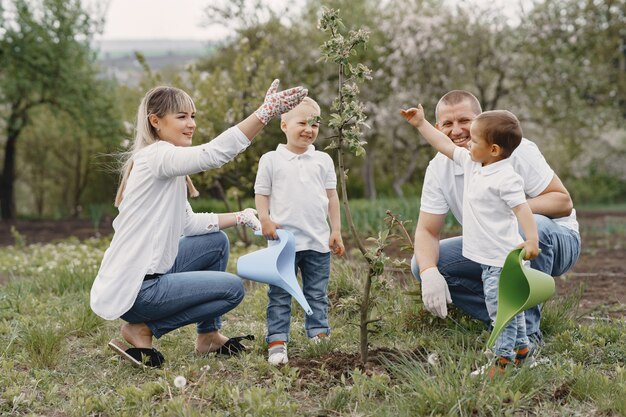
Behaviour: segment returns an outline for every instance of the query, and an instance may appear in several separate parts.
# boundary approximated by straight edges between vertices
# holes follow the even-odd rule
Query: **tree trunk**
[[[369,331],[368,327],[370,323],[369,317],[370,303],[370,297],[372,280],[375,275],[370,264],[368,270],[368,274],[366,279],[364,285],[360,307],[360,321],[359,325],[360,329],[360,346],[361,360],[364,365],[368,361],[369,351],[368,341]]]
[[[78,139],[77,144],[77,149],[75,162],[74,169],[74,187],[72,199],[72,218],[78,218],[80,214],[80,197],[82,193],[82,151],[82,144],[80,139]]]
[[[7,141],[5,147],[4,162],[2,174],[0,181],[0,212],[2,220],[10,220],[14,219],[16,215],[14,197],[15,168],[16,152],[16,145],[17,139],[21,130],[21,122],[20,117],[14,114],[9,118],[7,132]]]

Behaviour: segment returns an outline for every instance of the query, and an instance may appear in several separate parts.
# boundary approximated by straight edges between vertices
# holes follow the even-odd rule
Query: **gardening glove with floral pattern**
[[[444,278],[436,267],[431,267],[420,273],[422,289],[422,297],[424,305],[427,311],[438,317],[443,318],[447,317],[447,304],[452,302],[448,286]]]
[[[302,87],[297,87],[282,91],[277,92],[279,80],[275,79],[272,83],[266,94],[263,104],[254,113],[263,124],[267,125],[270,120],[274,117],[289,111],[299,104],[308,94],[308,90]]]
[[[256,215],[257,211],[251,208],[247,208],[242,211],[234,213],[235,215],[237,225],[244,225],[249,227],[255,231],[261,230],[261,224]]]

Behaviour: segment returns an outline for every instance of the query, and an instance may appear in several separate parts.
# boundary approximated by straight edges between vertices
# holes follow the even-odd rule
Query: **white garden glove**
[[[302,87],[297,87],[282,91],[277,92],[279,80],[275,79],[272,83],[266,94],[263,104],[254,113],[263,124],[267,125],[270,120],[276,116],[287,112],[299,104],[308,94],[308,90]]]
[[[256,215],[257,211],[251,208],[247,208],[242,211],[234,213],[236,218],[236,225],[244,225],[251,228],[255,231],[261,230],[261,224]]]
[[[443,318],[447,317],[447,304],[452,302],[448,286],[444,278],[436,267],[431,267],[420,273],[422,288],[422,297],[424,305],[427,311],[438,317]]]

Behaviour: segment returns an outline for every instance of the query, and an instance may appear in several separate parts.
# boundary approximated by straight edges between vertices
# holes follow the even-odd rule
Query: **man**
[[[415,253],[412,262],[412,273],[422,282],[422,296],[425,308],[434,315],[443,318],[447,317],[447,304],[452,303],[469,315],[486,323],[490,322],[484,299],[480,265],[462,257],[462,237],[439,240],[447,213],[450,209],[458,222],[463,224],[463,171],[444,155],[438,154],[431,161],[426,172],[421,199],[420,213],[415,234]],[[524,191],[538,227],[540,255],[531,262],[532,267],[554,276],[562,275],[575,264],[580,253],[580,238],[575,211],[568,192],[558,177],[547,163],[535,144],[525,138],[510,158],[514,169],[524,180]],[[436,107],[436,127],[452,140],[456,146],[467,147],[470,140],[470,126],[474,118],[482,112],[479,101],[471,93],[461,90],[453,90],[442,97]],[[540,311],[538,306],[525,311],[527,334],[532,343],[541,344]]]

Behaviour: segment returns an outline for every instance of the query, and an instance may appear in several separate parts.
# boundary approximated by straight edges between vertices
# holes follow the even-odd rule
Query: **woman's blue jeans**
[[[308,337],[311,338],[322,333],[328,335],[330,331],[328,319],[328,304],[327,289],[330,272],[330,252],[322,253],[310,250],[296,252],[295,263],[295,271],[301,271],[303,293],[313,312],[312,316],[305,316],[305,329]],[[268,292],[267,321],[268,333],[266,340],[268,344],[275,341],[289,341],[289,336],[291,312],[291,295],[280,287],[270,285]]]
[[[491,321],[486,307],[482,279],[482,270],[481,265],[462,256],[462,237],[455,237],[440,241],[440,254],[437,266],[440,272],[447,281],[453,304],[470,316],[484,322],[488,327]],[[579,233],[558,224],[549,218],[535,213],[534,217],[538,228],[540,255],[531,261],[531,267],[553,276],[562,275],[574,266],[580,254],[581,242]],[[526,331],[532,342],[541,342],[540,322],[541,316],[539,305],[525,311]],[[414,256],[412,262],[412,274],[419,279],[419,269]]]
[[[132,323],[145,323],[151,330],[154,336],[158,338],[171,331],[192,323],[197,323],[197,333],[205,333],[221,329],[221,316],[234,308],[244,299],[244,289],[241,279],[235,275],[225,272],[229,254],[229,238],[222,232],[208,234],[181,238],[179,244],[179,250],[174,264],[168,272],[158,278],[144,281],[133,307],[120,318]]]

